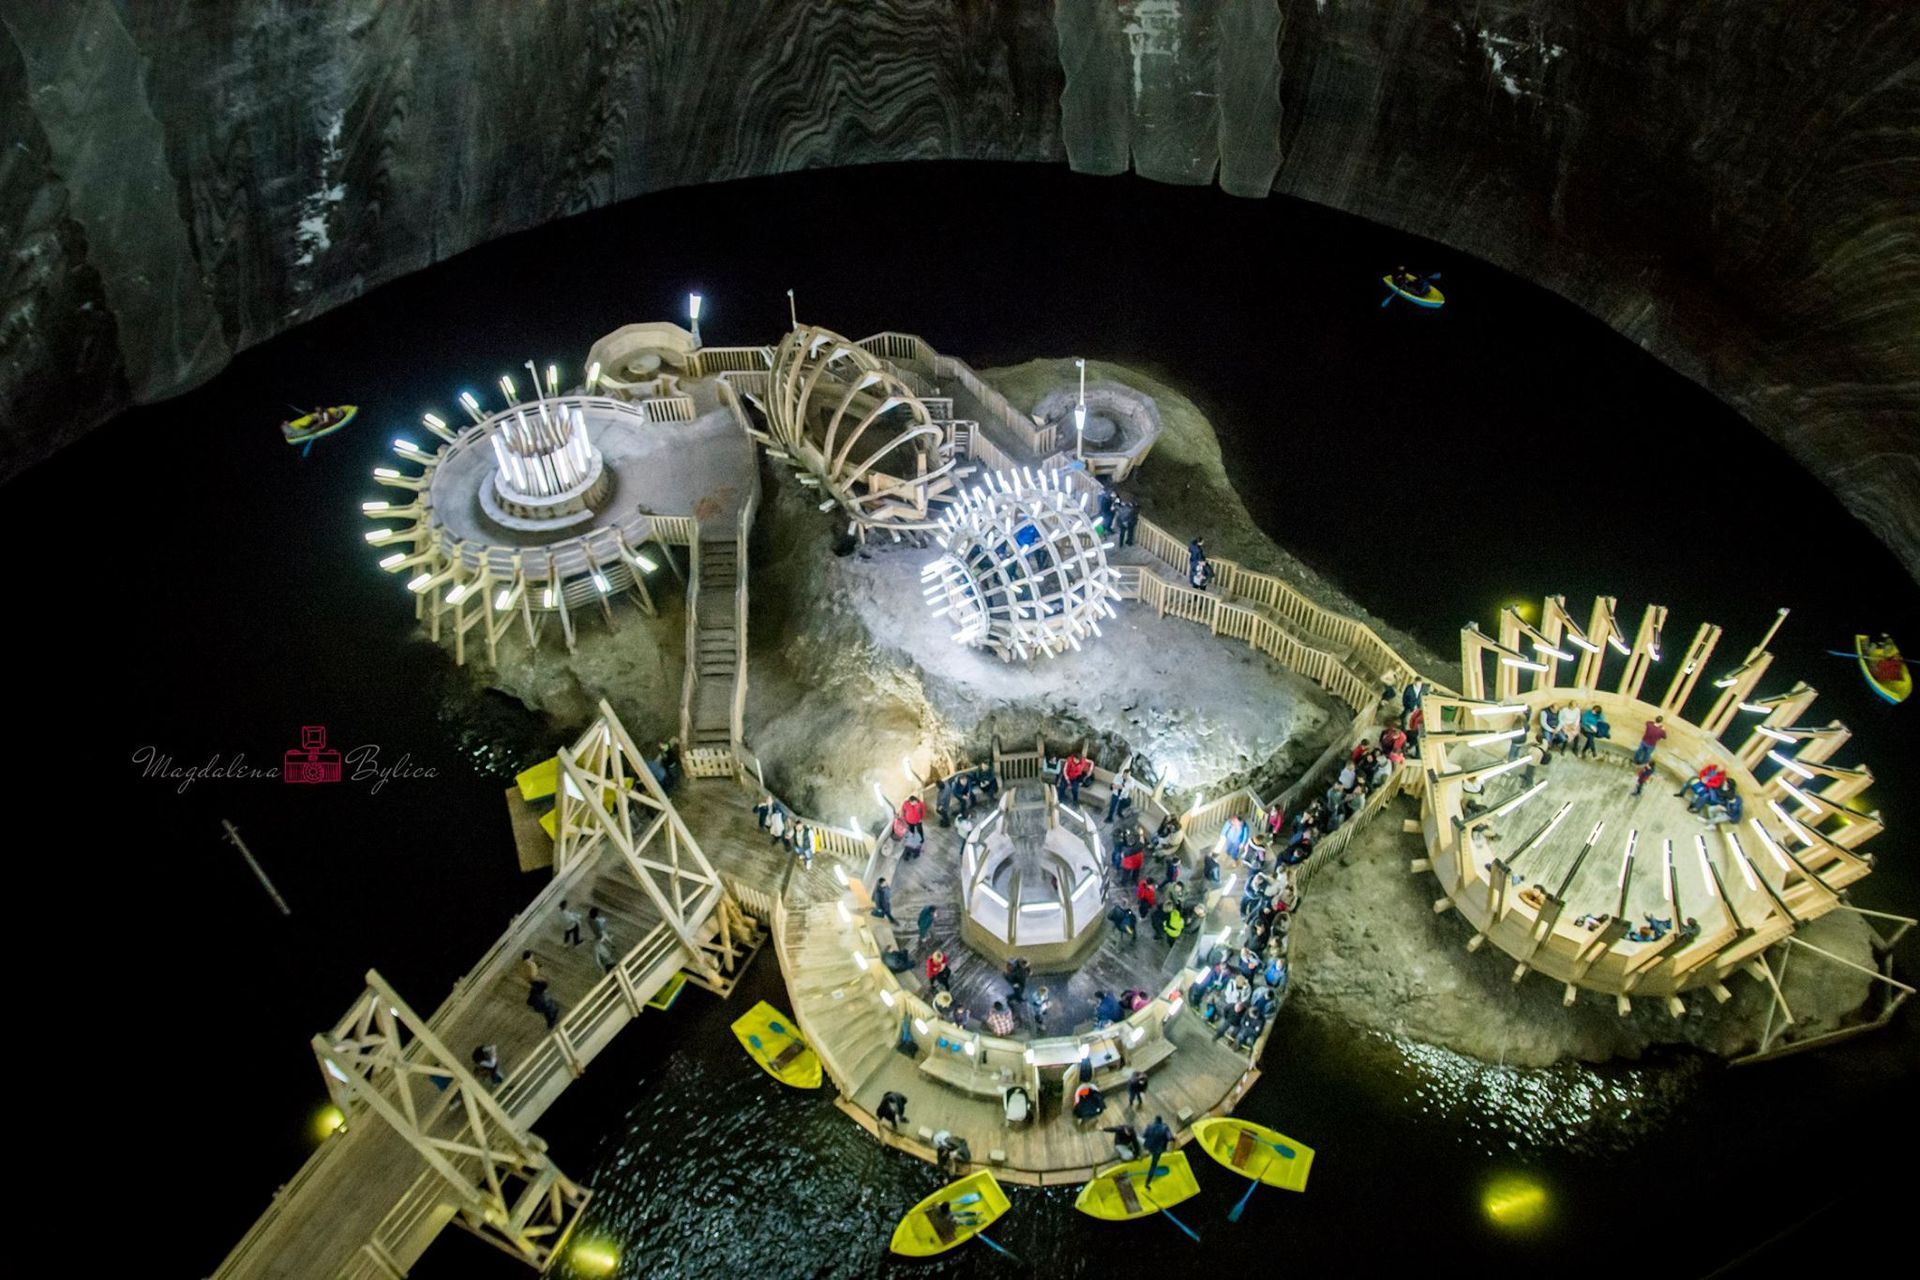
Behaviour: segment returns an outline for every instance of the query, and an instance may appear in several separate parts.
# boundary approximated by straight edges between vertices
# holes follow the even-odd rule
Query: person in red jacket
[[[924,820],[926,816],[926,806],[918,794],[909,794],[900,807],[900,816],[909,830],[924,838]]]
[[[1136,900],[1137,912],[1140,919],[1146,919],[1157,904],[1158,893],[1151,879],[1142,879],[1136,887]]]
[[[1091,775],[1094,767],[1092,761],[1084,756],[1076,754],[1068,756],[1062,765],[1062,772],[1066,785],[1068,802],[1077,805],[1079,800],[1081,786]]]
[[[950,991],[951,975],[946,954],[943,950],[936,950],[927,957],[925,969],[929,990],[936,989],[943,991]]]
[[[1144,863],[1145,851],[1143,847],[1135,847],[1122,856],[1120,866],[1122,871],[1126,873],[1130,883],[1138,883]]]

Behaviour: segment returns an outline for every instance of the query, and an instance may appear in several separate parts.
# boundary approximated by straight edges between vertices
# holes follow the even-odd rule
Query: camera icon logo
[[[325,726],[309,725],[301,728],[300,734],[301,746],[285,751],[283,759],[283,781],[288,784],[306,784],[337,783],[342,779],[342,753],[326,747],[327,733]]]

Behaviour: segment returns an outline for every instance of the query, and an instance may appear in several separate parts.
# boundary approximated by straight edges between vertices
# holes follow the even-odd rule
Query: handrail
[[[698,525],[696,520],[694,535],[688,543],[688,565],[685,596],[685,671],[680,712],[680,741],[684,750],[691,750],[694,745],[692,711],[699,677],[698,612],[700,561]]]
[[[730,728],[730,741],[736,751],[744,744],[744,718],[749,675],[747,662],[749,606],[749,535],[757,505],[757,494],[750,495],[740,512],[736,545],[735,628],[736,654],[736,669]]]
[[[1272,573],[1251,570],[1231,560],[1210,558],[1222,590],[1247,598],[1300,627],[1308,637],[1346,647],[1378,681],[1390,678],[1397,686],[1417,674],[1418,668],[1384,640],[1371,626],[1321,605]],[[1162,527],[1143,517],[1136,524],[1136,539],[1141,548],[1179,573],[1188,549]],[[1355,673],[1371,694],[1375,686],[1366,682],[1361,673]],[[1451,690],[1435,684],[1436,689],[1450,694]],[[1338,662],[1336,655],[1319,650]]]

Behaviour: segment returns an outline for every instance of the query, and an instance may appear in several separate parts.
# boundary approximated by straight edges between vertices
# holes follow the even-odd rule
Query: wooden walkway
[[[522,1126],[534,1123],[621,1029],[690,959],[616,852],[610,849],[548,885],[427,1021],[432,1033],[462,1062],[476,1045],[496,1045],[505,1079],[493,1095]],[[324,1143],[225,1261],[218,1277],[380,1277],[404,1273],[456,1213],[444,1185],[400,1132],[370,1113]],[[613,983],[593,959],[593,934],[589,927],[580,946],[565,946],[559,908],[563,899],[585,914],[590,905],[605,912],[620,960]],[[564,1013],[553,1031],[527,1002],[529,984],[520,957],[531,949]],[[451,1106],[429,1123],[436,1137],[458,1138],[462,1127],[459,1112]],[[697,917],[709,918],[718,896]]]

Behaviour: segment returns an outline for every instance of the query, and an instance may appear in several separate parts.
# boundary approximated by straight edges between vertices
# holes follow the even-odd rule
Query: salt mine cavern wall
[[[0,0],[0,233],[8,248],[0,310],[0,475],[13,474],[126,405],[166,397],[210,376],[238,351],[387,280],[506,233],[659,188],[815,167],[916,159],[1064,160],[1080,170],[1300,196],[1446,243],[1556,290],[1726,400],[1817,474],[1920,575],[1920,4],[1887,0],[1000,0],[327,0]]]

